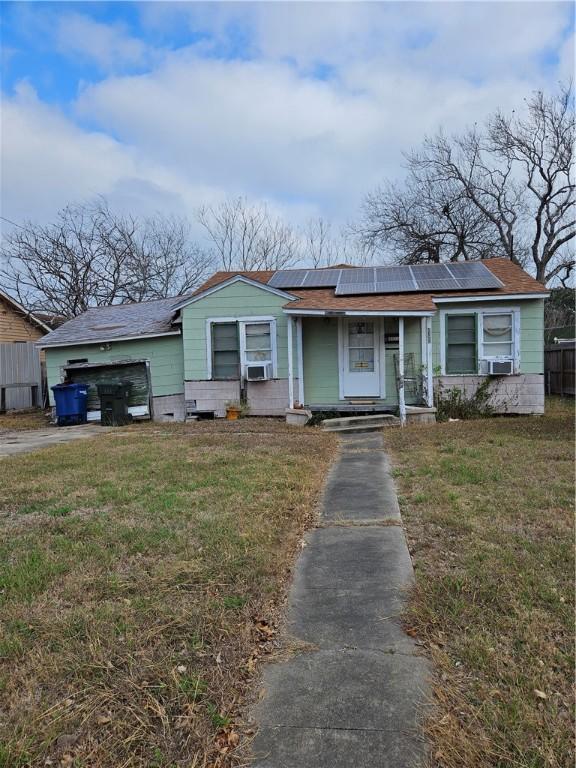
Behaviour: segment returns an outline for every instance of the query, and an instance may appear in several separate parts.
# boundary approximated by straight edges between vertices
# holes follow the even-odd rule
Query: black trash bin
[[[100,400],[101,420],[101,425],[112,426],[120,426],[128,424],[132,422],[132,416],[128,411],[128,402],[131,385],[129,381],[119,383],[105,383],[97,385],[98,395]]]

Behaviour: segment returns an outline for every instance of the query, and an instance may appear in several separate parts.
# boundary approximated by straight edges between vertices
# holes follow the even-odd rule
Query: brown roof
[[[450,291],[426,293],[377,294],[346,296],[336,296],[333,288],[291,289],[283,292],[296,296],[297,300],[286,303],[285,308],[297,309],[346,311],[351,310],[384,311],[433,311],[436,307],[433,300],[435,297],[492,296],[507,296],[517,294],[542,293],[547,290],[544,285],[532,277],[517,265],[505,258],[493,258],[483,262],[488,269],[503,282],[503,287],[498,289],[454,292]],[[260,271],[216,272],[195,292],[198,294],[235,276],[241,275],[266,285],[275,271]]]
[[[258,282],[266,284],[275,273],[275,270],[263,271],[219,271],[215,273],[193,293],[196,295],[223,282],[236,276],[243,276]]]

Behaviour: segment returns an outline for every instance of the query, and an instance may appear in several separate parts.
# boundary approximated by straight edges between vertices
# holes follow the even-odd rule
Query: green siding
[[[338,404],[339,398],[338,322],[337,318],[303,318],[303,356],[305,401],[306,405],[325,404]],[[405,318],[405,354],[414,353],[416,372],[420,372],[421,356],[420,318]],[[377,402],[392,406],[397,404],[397,397],[395,377],[394,354],[398,354],[396,348],[385,351],[385,383],[386,397]],[[391,333],[397,327],[397,321],[393,319],[396,324],[389,327]]]
[[[494,301],[483,303],[472,303],[468,305],[463,303],[447,304],[442,305],[441,310],[469,310],[471,314],[483,311],[496,311],[500,308],[520,307],[520,373],[544,374],[544,299],[526,300],[515,300],[513,295],[502,301]],[[433,365],[436,373],[439,369],[440,365],[440,351],[443,341],[440,337],[440,318],[439,311],[433,319],[432,328],[433,354]]]
[[[149,360],[153,396],[170,395],[184,393],[182,340],[181,336],[166,336],[151,339],[111,342],[109,351],[101,350],[99,344],[92,344],[46,349],[46,368],[49,387],[61,381],[61,368],[69,360],[86,358],[90,363],[108,362],[112,363],[129,360]],[[52,394],[50,390],[51,403]]]
[[[317,403],[337,403],[339,399],[338,342],[338,320],[334,318],[303,318],[303,358],[305,403],[309,405]]]
[[[286,298],[253,285],[242,282],[236,282],[225,287],[184,308],[182,312],[184,363],[185,380],[204,380],[208,379],[207,362],[206,321],[211,318],[243,318],[253,316],[270,316],[276,318],[278,370],[278,378],[288,378],[287,337],[287,317],[281,309],[287,302]],[[294,357],[295,372],[297,365],[296,355]]]

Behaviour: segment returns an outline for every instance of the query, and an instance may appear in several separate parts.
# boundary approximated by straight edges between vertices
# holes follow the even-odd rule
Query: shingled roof
[[[298,300],[288,302],[284,308],[292,310],[325,310],[344,311],[348,310],[385,311],[432,311],[436,309],[434,298],[459,298],[469,296],[496,296],[500,295],[504,298],[516,294],[540,294],[547,291],[544,285],[536,280],[518,266],[507,259],[501,258],[483,260],[483,264],[504,284],[502,288],[486,290],[420,292],[396,294],[380,294],[336,296],[333,288],[313,288],[285,289],[284,292],[296,296]],[[261,283],[267,284],[274,273],[273,271],[240,271],[236,272],[216,272],[195,292],[195,296],[236,276],[242,276]]]
[[[164,335],[178,332],[172,325],[176,305],[186,298],[186,295],[171,298],[137,303],[107,306],[90,309],[65,323],[41,339],[38,345],[44,347],[112,341],[120,339]]]

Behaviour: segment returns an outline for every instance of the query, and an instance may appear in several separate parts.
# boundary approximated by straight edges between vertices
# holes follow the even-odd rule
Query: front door
[[[378,397],[380,393],[380,342],[379,323],[377,319],[365,319],[344,319],[343,324],[343,391],[344,397]]]

